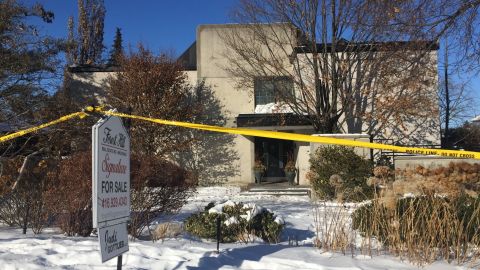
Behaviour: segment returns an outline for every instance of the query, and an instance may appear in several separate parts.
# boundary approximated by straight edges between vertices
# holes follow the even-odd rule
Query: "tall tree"
[[[116,30],[114,39],[108,62],[109,65],[118,65],[119,63],[120,57],[122,57],[124,53],[123,49],[121,29],[117,27]]]
[[[75,37],[74,26],[74,20],[73,16],[69,16],[68,21],[68,33],[66,47],[66,57],[67,65],[72,65],[78,62],[78,45]]]
[[[77,60],[74,64],[99,64],[102,60],[102,54],[104,47],[103,43],[104,27],[104,21],[106,12],[103,0],[78,0],[78,35],[76,38],[78,46],[77,50],[71,52],[67,58],[75,59],[73,52],[78,54]]]
[[[44,9],[41,5],[27,6],[19,1],[11,0],[0,1],[0,123],[3,133],[38,124],[45,121],[44,111],[49,107],[50,94],[55,87],[59,77],[58,71],[61,63],[57,57],[63,44],[61,41],[45,35],[33,24],[31,18],[36,17],[40,18],[47,23],[52,23],[55,14]],[[44,143],[44,132],[40,132],[0,144],[0,178],[7,181],[0,181],[0,210],[0,218],[4,218],[5,211],[13,211],[14,217],[23,228],[23,232],[26,233],[27,225],[35,223],[31,218],[35,208],[42,204],[38,196],[41,189],[41,182],[45,171],[39,173],[42,169],[40,164],[45,148],[52,144]],[[14,166],[4,170],[12,161]]]
[[[480,52],[480,46],[477,44],[480,37],[480,30],[478,26],[480,23],[480,0],[409,0],[405,1],[398,1],[394,4],[397,12],[392,14],[385,23],[389,27],[395,30],[408,30],[411,36],[433,40],[448,39],[448,43],[456,50],[449,50],[449,55],[457,61],[450,61],[450,66],[452,69],[456,65],[466,71],[473,69],[479,72]],[[392,2],[384,0],[383,2]]]
[[[448,76],[449,78],[448,71],[448,46],[446,43],[445,48],[445,53],[444,60],[445,58],[444,73],[444,91],[445,109],[444,130],[443,136],[444,140],[442,140],[442,147],[445,147],[445,141],[447,141],[449,136],[449,129],[451,117],[451,101],[449,87]]]
[[[141,121],[132,121],[130,127],[130,135],[132,139],[132,167],[131,208],[136,214],[132,216],[129,233],[137,238],[148,224],[161,213],[172,212],[180,208],[186,201],[191,189],[196,182],[190,177],[190,173],[170,162],[174,157],[174,152],[186,149],[192,144],[192,139],[183,135],[186,131],[181,128],[162,125]],[[189,120],[198,112],[197,106],[191,106],[189,95],[192,89],[187,83],[185,74],[179,65],[171,58],[165,55],[155,55],[140,45],[137,52],[131,52],[120,60],[121,71],[110,78],[106,96],[108,104],[121,111],[157,118],[176,120]]]
[[[456,140],[458,140],[451,136],[453,128],[454,129],[458,130],[459,126],[463,124],[465,120],[472,118],[474,116],[475,100],[470,90],[468,82],[463,82],[456,78],[452,78],[452,71],[449,66],[448,44],[445,41],[443,64],[444,69],[441,78],[439,88],[439,95],[440,117],[442,132],[442,148],[453,148]]]
[[[61,41],[42,35],[35,25],[30,24],[29,17],[39,17],[48,23],[53,21],[54,14],[46,10],[40,5],[29,7],[14,0],[0,1],[0,122],[6,123],[14,129],[39,120],[37,114],[45,104],[45,100],[53,82],[57,79],[59,62],[57,56],[61,46]]]
[[[375,136],[382,136],[387,129],[399,139],[410,137],[418,130],[438,127],[435,86],[436,69],[433,62],[435,55],[430,55],[430,50],[436,47],[435,43],[423,42],[395,42],[399,40],[408,40],[408,33],[404,31],[391,32],[383,21],[396,12],[394,4],[367,1],[311,0],[267,0],[263,1],[251,0],[242,0],[234,13],[234,18],[244,25],[245,31],[225,31],[223,38],[228,48],[226,56],[229,60],[229,66],[225,67],[243,89],[252,89],[257,78],[289,78],[293,81],[294,95],[289,91],[279,91],[275,93],[279,101],[287,105],[291,111],[308,119],[316,131],[326,133],[348,132],[352,133],[365,132]],[[427,119],[412,125],[412,119],[423,117]],[[425,140],[424,136],[420,134],[418,140]],[[420,107],[415,104],[425,104]]]
[[[439,96],[443,134],[443,139],[442,143],[444,147],[451,147],[454,140],[449,140],[451,128],[462,124],[462,122],[473,116],[475,99],[469,89],[469,80],[480,73],[480,48],[478,41],[480,37],[480,31],[478,27],[480,23],[480,0],[410,0],[395,3],[398,12],[392,15],[385,25],[394,29],[408,29],[412,36],[419,38],[442,41],[445,51],[439,58],[439,62],[443,62],[443,72],[439,73],[441,80],[439,86]]]

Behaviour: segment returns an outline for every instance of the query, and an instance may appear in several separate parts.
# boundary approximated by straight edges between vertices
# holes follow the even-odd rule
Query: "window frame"
[[[284,80],[288,83],[290,84],[290,93],[292,96],[295,94],[294,87],[293,79],[289,76],[260,76],[254,78],[254,106],[268,104],[273,102],[273,103],[277,104],[279,101],[277,92],[278,93],[281,91],[277,88],[279,88],[276,82]],[[273,98],[272,102],[270,102],[259,104],[258,99],[257,89],[259,89],[259,84],[262,83],[266,83],[264,82],[269,82],[273,84]],[[266,96],[268,95],[263,95]]]

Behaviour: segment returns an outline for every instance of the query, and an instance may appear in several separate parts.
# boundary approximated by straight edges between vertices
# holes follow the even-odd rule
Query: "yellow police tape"
[[[412,154],[429,155],[435,155],[456,158],[465,158],[480,159],[480,152],[451,150],[437,149],[430,149],[409,147],[405,147],[358,141],[318,136],[290,133],[251,129],[239,128],[231,128],[184,122],[176,121],[172,121],[120,113],[111,111],[106,111],[101,107],[93,107],[89,106],[83,112],[78,112],[63,116],[55,120],[33,127],[13,133],[5,135],[0,137],[0,143],[34,132],[39,130],[71,119],[77,117],[83,118],[88,115],[86,112],[95,112],[103,114],[152,122],[165,125],[176,126],[194,129],[232,134],[280,139],[287,140],[328,144],[367,148],[385,150]]]
[[[429,155],[435,155],[456,158],[463,158],[480,159],[480,152],[437,149],[430,149],[409,147],[405,147],[375,143],[350,140],[319,136],[271,131],[240,128],[231,128],[207,125],[190,123],[186,122],[172,121],[133,115],[109,111],[100,110],[100,113],[107,115],[118,116],[118,117],[135,119],[147,121],[160,124],[183,127],[187,128],[241,135],[271,138],[296,141],[338,145],[368,148],[400,152],[412,154]]]
[[[61,117],[57,119],[37,126],[22,130],[9,134],[0,137],[0,143],[25,135],[29,133],[32,133],[44,128],[69,120],[76,117],[84,118],[84,117],[88,115],[84,112],[75,112],[77,113],[72,113]]]

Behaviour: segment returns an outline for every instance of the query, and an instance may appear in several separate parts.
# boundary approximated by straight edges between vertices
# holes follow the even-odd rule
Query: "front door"
[[[284,167],[287,161],[289,155],[293,157],[294,146],[292,141],[279,140],[275,139],[263,138],[255,138],[255,151],[256,159],[260,159],[265,166],[266,166],[266,170],[264,176],[266,181],[271,180],[277,180],[285,177]]]

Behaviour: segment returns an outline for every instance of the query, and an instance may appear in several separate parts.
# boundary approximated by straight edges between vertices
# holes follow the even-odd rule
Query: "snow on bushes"
[[[258,237],[267,242],[272,243],[278,242],[280,234],[284,227],[284,223],[283,218],[264,208],[253,203],[237,203],[229,200],[222,203],[216,204],[212,202],[208,204],[202,212],[194,214],[185,220],[185,230],[193,235],[201,238],[216,239],[216,220],[218,216],[221,221],[221,242],[232,242],[241,241],[247,243],[252,241],[254,237]]]

